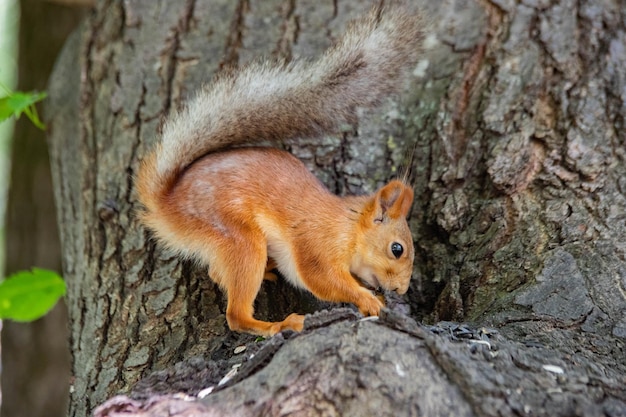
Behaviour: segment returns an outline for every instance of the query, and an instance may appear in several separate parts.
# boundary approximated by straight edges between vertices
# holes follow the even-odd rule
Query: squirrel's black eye
[[[398,260],[403,253],[403,247],[400,243],[396,242],[393,242],[391,245],[391,251],[397,260]]]

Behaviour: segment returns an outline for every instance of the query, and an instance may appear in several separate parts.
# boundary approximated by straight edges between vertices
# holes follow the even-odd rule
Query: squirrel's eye
[[[391,251],[397,260],[398,260],[403,253],[403,247],[400,243],[396,242],[393,242],[391,245]]]

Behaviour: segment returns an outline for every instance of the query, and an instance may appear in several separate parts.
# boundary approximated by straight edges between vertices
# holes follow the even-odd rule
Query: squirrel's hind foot
[[[298,332],[302,332],[304,321],[304,315],[293,313],[282,321],[278,322],[268,322],[257,320],[252,317],[245,318],[240,316],[236,318],[227,314],[227,319],[229,327],[232,331],[244,332],[266,337],[270,337],[284,330],[290,330]]]

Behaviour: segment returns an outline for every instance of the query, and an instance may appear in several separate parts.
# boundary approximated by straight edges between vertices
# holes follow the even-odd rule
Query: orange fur
[[[413,200],[413,189],[402,181],[392,181],[370,196],[340,198],[330,193],[299,160],[288,153],[274,148],[230,148],[236,144],[329,132],[354,119],[357,105],[373,107],[386,95],[392,92],[415,60],[422,35],[418,17],[397,6],[375,9],[352,25],[343,39],[317,62],[308,67],[303,64],[273,67],[266,65],[247,68],[238,73],[217,79],[207,92],[200,94],[183,112],[173,115],[165,128],[161,144],[143,160],[136,178],[137,194],[145,209],[140,218],[159,240],[184,256],[209,265],[209,275],[227,294],[228,302],[226,316],[230,329],[268,336],[285,329],[301,331],[304,317],[295,313],[275,324],[254,319],[253,304],[263,280],[273,278],[269,270],[275,267],[294,285],[308,290],[322,300],[354,303],[364,315],[377,315],[383,303],[365,286],[406,293],[409,285],[414,257],[413,241],[406,219]],[[253,85],[261,91],[261,99],[247,97],[246,85]]]

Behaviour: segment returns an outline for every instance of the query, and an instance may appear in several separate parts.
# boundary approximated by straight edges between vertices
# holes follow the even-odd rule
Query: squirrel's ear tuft
[[[376,212],[380,213],[381,217],[387,217],[392,219],[403,218],[407,216],[413,201],[414,195],[413,189],[402,182],[397,180],[394,180],[378,190],[375,196],[376,206]]]

